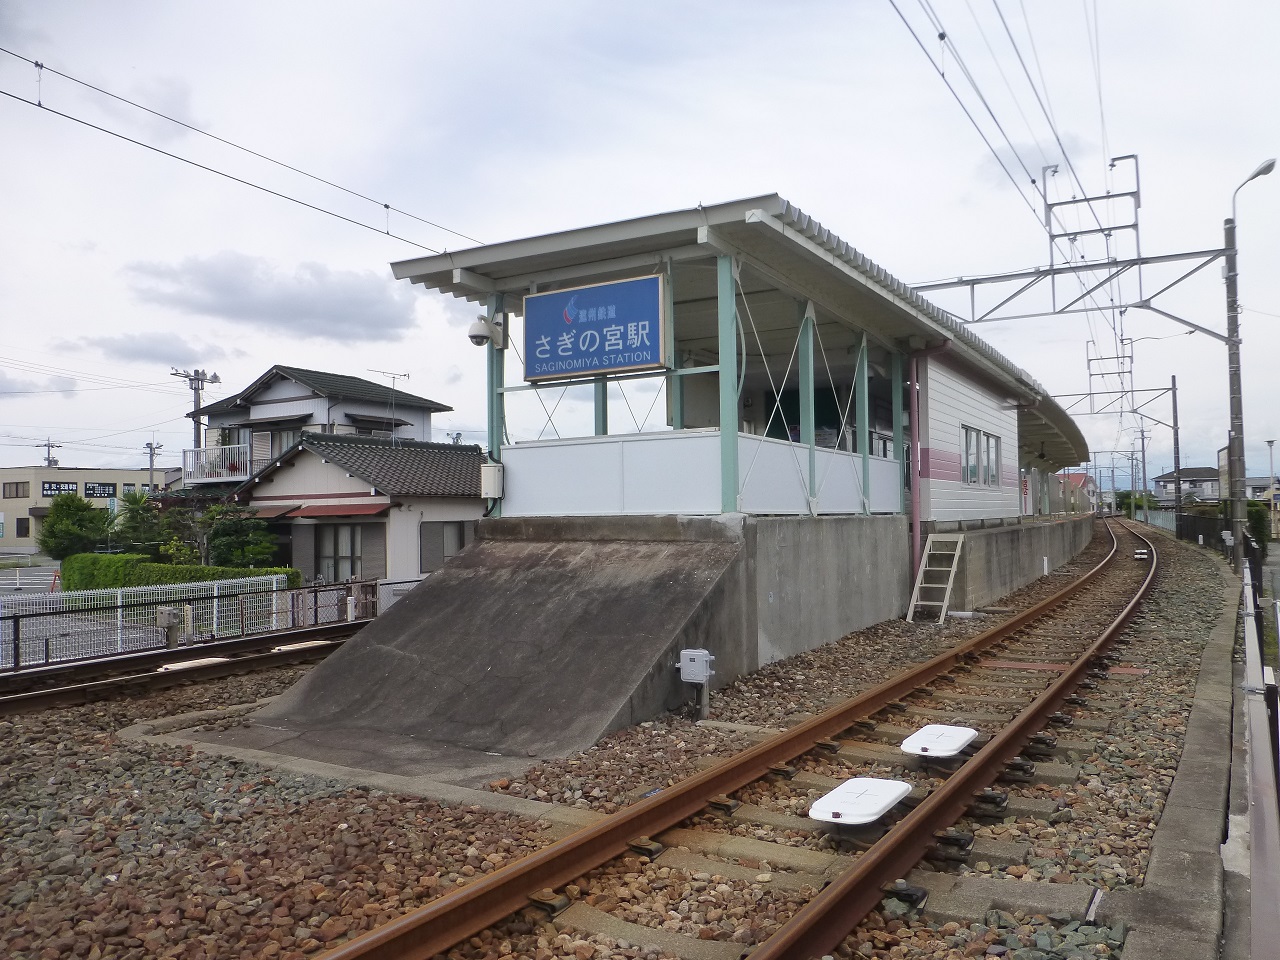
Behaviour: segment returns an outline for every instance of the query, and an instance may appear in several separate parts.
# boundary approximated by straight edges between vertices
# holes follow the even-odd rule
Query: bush
[[[98,589],[114,589],[124,586],[130,568],[140,562],[149,561],[150,557],[140,554],[107,554],[79,553],[62,560],[60,577],[63,590],[72,591]]]
[[[302,586],[302,575],[297,569],[284,567],[243,568],[164,564],[151,562],[148,556],[136,554],[78,554],[63,561],[61,578],[63,590],[116,589],[128,587],[193,583],[257,576],[286,575],[288,588],[296,588]]]
[[[130,582],[124,586],[142,586],[201,582],[258,576],[286,575],[288,588],[302,587],[302,575],[297,569],[285,567],[264,567],[256,568],[234,567],[215,567],[144,562],[134,565],[129,573]]]

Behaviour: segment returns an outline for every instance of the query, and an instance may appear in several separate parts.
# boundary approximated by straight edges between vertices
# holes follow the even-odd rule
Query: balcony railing
[[[188,484],[233,482],[246,480],[270,461],[265,459],[257,460],[251,459],[251,445],[220,446],[183,450],[183,480]]]

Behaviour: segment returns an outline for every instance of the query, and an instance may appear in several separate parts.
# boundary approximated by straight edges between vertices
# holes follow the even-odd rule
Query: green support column
[[[902,354],[895,351],[890,354],[894,456],[899,463],[899,492],[900,496],[899,513],[905,509],[905,489],[907,462],[904,433],[903,374],[902,367],[905,359]]]
[[[807,301],[801,308],[799,345],[800,419],[801,442],[808,446],[808,494],[810,514],[815,514],[817,493],[816,472],[814,357],[814,335],[815,311],[812,301]]]
[[[858,445],[862,461],[862,489],[865,515],[870,513],[870,485],[869,481],[870,467],[869,453],[870,441],[870,416],[867,338],[864,332],[858,355],[855,380]]]
[[[500,460],[505,414],[505,400],[502,391],[505,381],[505,350],[498,349],[492,341],[487,345],[487,379],[488,401],[487,405],[488,421],[487,425],[489,456],[496,461]],[[490,316],[497,316],[503,308],[501,295],[492,295],[489,299],[488,307]],[[501,516],[501,501],[497,501],[491,515]],[[504,317],[504,330],[507,329]]]
[[[720,255],[717,259],[717,288],[720,450],[721,456],[721,496],[723,513],[737,512],[739,487],[738,436],[739,418],[737,316],[733,257]]]
[[[604,436],[608,434],[608,381],[606,377],[597,377],[594,381],[595,436]]]
[[[666,364],[672,370],[680,370],[680,360],[677,352],[675,332],[674,281],[671,265],[668,260],[663,278],[663,317],[665,325],[664,339]],[[678,376],[667,376],[666,383],[672,428],[676,430],[684,429],[684,395],[683,378]]]

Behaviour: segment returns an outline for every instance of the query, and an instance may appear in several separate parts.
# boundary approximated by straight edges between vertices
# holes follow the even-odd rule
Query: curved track
[[[861,738],[900,740],[890,722],[904,716],[956,713],[955,701],[981,701],[983,697],[955,693],[963,689],[999,688],[1005,712],[989,721],[985,742],[965,761],[917,785],[912,797],[889,814],[879,833],[856,844],[856,858],[788,922],[751,952],[754,958],[817,956],[831,951],[884,895],[883,888],[939,847],[939,835],[971,810],[977,797],[1004,775],[1027,775],[1030,764],[1018,755],[1034,737],[1042,754],[1053,742],[1041,732],[1047,724],[1070,722],[1055,712],[1105,662],[1106,650],[1150,588],[1158,565],[1154,545],[1122,524],[1119,535],[1109,523],[1113,546],[1106,559],[1066,589],[994,628],[901,675],[543,849],[325,954],[326,960],[428,958],[444,951],[531,903],[553,914],[570,904],[554,891],[620,854],[656,858],[663,848],[649,839],[709,810],[733,810],[728,795],[754,782],[795,772],[788,764],[811,750],[832,751]],[[949,835],[940,844],[954,851],[965,840]],[[1134,560],[1138,548],[1148,551],[1145,560]]]

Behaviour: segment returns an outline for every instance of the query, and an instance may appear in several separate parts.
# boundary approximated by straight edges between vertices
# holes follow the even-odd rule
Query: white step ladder
[[[930,534],[927,540],[922,561],[906,618],[907,622],[912,622],[918,610],[926,609],[937,613],[937,622],[942,623],[945,619],[955,575],[964,538],[963,534]]]

